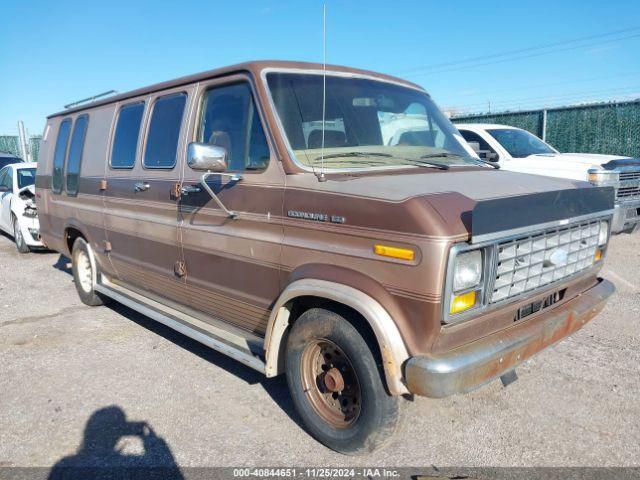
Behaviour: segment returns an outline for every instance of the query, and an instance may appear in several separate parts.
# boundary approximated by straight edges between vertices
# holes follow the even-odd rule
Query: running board
[[[100,282],[95,285],[95,291],[112,299],[207,346],[232,358],[262,373],[266,373],[265,364],[262,358],[254,352],[263,351],[264,341],[249,334],[245,337],[210,324],[191,316],[185,314],[114,283],[108,281],[105,277],[101,276]]]

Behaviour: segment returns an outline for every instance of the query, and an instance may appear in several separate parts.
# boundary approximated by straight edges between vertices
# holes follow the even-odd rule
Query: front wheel
[[[400,420],[401,398],[388,395],[376,356],[356,328],[342,316],[330,310],[314,308],[303,313],[294,324],[288,337],[286,359],[286,372],[289,388],[296,408],[312,436],[331,449],[345,454],[354,455],[374,451],[390,440],[399,428]]]
[[[17,217],[14,217],[13,222],[14,235],[14,239],[18,252],[22,254],[28,253],[30,252],[30,248],[26,243],[21,230],[18,219]]]
[[[81,236],[74,241],[72,249],[72,270],[76,289],[82,302],[87,305],[92,306],[96,306],[103,305],[104,302],[102,298],[95,290],[95,280],[97,276],[94,270],[94,264],[91,259],[90,246]]]

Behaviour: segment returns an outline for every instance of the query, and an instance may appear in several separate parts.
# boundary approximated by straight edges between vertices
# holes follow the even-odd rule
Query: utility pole
[[[21,154],[23,159],[27,162],[31,162],[31,156],[27,138],[26,135],[24,125],[22,121],[19,121],[18,124],[19,139]]]
[[[547,110],[545,107],[542,112],[542,140],[546,142],[547,124]]]

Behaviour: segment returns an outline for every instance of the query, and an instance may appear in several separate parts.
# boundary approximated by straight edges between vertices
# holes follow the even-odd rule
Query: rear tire
[[[393,437],[400,425],[402,399],[388,394],[385,388],[382,371],[374,354],[363,337],[354,326],[342,316],[332,311],[320,308],[313,308],[303,313],[292,326],[287,342],[286,363],[287,380],[296,410],[302,418],[310,434],[326,446],[340,453],[354,455],[371,452],[381,447]]]
[[[22,234],[19,223],[18,218],[14,216],[13,218],[14,240],[17,249],[20,254],[25,254],[30,252],[30,248],[26,243]]]
[[[94,264],[91,259],[91,252],[88,244],[82,237],[78,237],[75,241],[72,248],[72,271],[77,292],[82,302],[89,306],[99,306],[104,304],[104,300],[94,289],[97,276],[97,272],[93,272]]]

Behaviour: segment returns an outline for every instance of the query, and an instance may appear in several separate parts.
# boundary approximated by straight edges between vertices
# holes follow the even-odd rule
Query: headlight
[[[598,246],[604,246],[608,243],[609,235],[609,225],[607,221],[601,221],[600,223],[600,227],[598,239]]]
[[[475,250],[458,255],[455,260],[453,279],[453,289],[454,293],[469,289],[479,285],[482,278],[482,256],[481,251]]]
[[[588,171],[588,178],[587,178],[590,183],[599,185],[606,184],[612,184],[618,182],[619,178],[619,173],[606,170],[595,170],[593,169]]]

